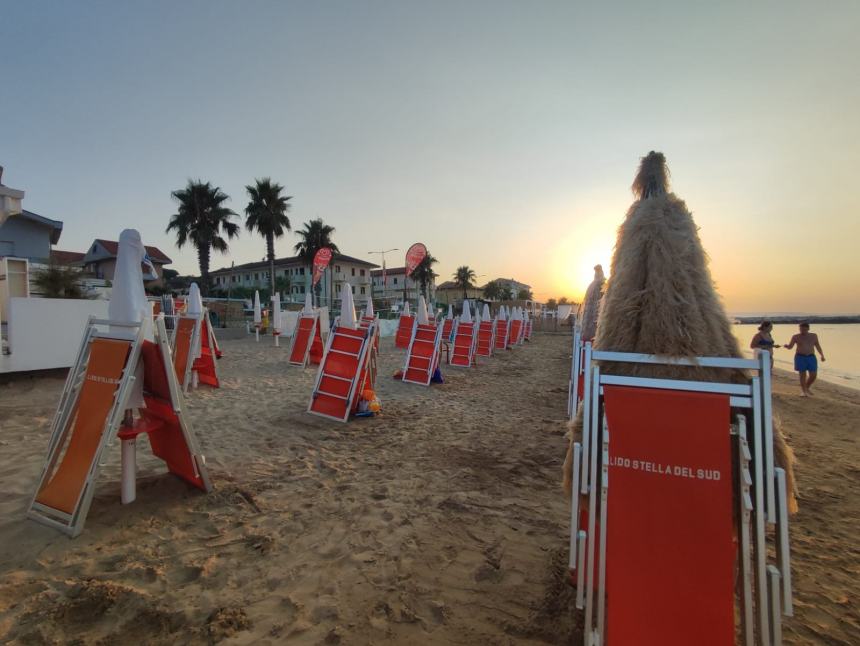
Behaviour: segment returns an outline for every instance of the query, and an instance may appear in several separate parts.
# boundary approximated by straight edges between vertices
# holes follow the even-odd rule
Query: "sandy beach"
[[[0,385],[0,602],[0,642],[27,644],[273,644],[287,642],[301,644],[573,644],[572,593],[566,582],[568,503],[561,491],[570,336],[536,333],[532,343],[484,362],[475,370],[446,369],[444,385],[424,388],[391,380],[404,358],[391,339],[383,339],[378,392],[385,410],[381,416],[338,424],[304,413],[315,372],[286,365],[287,347],[273,348],[271,338],[222,341],[221,390],[201,389],[188,396],[186,406],[210,468],[216,491],[207,497],[168,475],[140,441],[138,501],[123,507],[119,499],[119,445],[111,448],[83,534],[74,541],[23,517],[46,453],[49,426],[64,380],[58,375],[21,378]],[[792,374],[777,373],[774,404],[797,455],[801,510],[791,524],[796,615],[785,624],[787,643],[860,644],[860,543],[857,524],[860,508],[860,392],[819,382],[813,399],[800,399]]]

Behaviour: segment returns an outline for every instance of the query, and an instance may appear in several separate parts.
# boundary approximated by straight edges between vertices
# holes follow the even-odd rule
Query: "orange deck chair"
[[[500,311],[494,322],[495,328],[495,350],[504,350],[508,348],[508,344],[510,331],[510,320],[505,315],[503,311]]]
[[[489,307],[485,304],[481,321],[478,326],[477,334],[476,355],[486,357],[492,356],[495,343],[495,322],[490,318]]]
[[[473,322],[469,322],[465,323],[458,319],[454,323],[453,336],[454,338],[451,353],[449,357],[449,365],[460,367],[472,367],[475,362],[475,350],[477,343],[477,324]]]
[[[434,374],[440,363],[442,334],[442,327],[433,322],[426,324],[421,324],[416,321],[413,326],[413,330],[402,374],[402,382],[419,384],[428,387]]]
[[[373,351],[373,337],[375,333],[375,323],[366,329],[356,329],[341,325],[337,320],[329,334],[325,350],[312,392],[307,412],[339,421],[346,422],[352,413],[356,412],[363,392],[367,389],[373,389],[375,378],[371,368],[371,355]]]
[[[53,422],[47,459],[28,510],[28,517],[75,537],[82,532],[92,500],[103,452],[114,436],[129,431],[121,426],[130,392],[135,380],[133,373],[139,357],[149,355],[156,346],[143,340],[143,327],[139,324],[114,322],[90,317],[75,363],[70,370]],[[182,439],[181,443],[173,437],[151,439],[154,453],[165,460],[172,471],[207,491],[211,489],[202,456],[198,453],[189,428],[180,417],[179,392],[174,373],[169,370],[169,350],[163,319],[155,322],[161,344],[160,371],[144,358],[144,394],[147,405],[136,425],[143,427],[149,415],[168,415],[149,408],[158,404],[157,395],[150,394],[146,374],[161,376],[161,394],[166,394]],[[180,445],[186,447],[183,455]]]
[[[222,356],[216,340],[211,322],[208,308],[204,308],[203,313],[203,318],[201,326],[201,356],[195,359],[192,369],[197,373],[199,382],[215,388],[220,388],[220,381],[218,376],[216,360]]]
[[[404,306],[404,310],[401,314],[398,321],[398,326],[395,337],[395,348],[408,348],[411,338],[413,328],[416,317],[409,312],[409,308],[408,303]]]
[[[521,343],[522,321],[515,313],[509,321],[509,331],[507,345],[509,349]]]
[[[574,445],[574,492],[571,511],[570,569],[577,588],[576,607],[583,610],[583,640],[593,644],[658,646],[734,646],[737,633],[748,646],[782,643],[782,615],[792,615],[792,600],[785,473],[773,465],[773,432],[770,405],[770,360],[709,357],[677,359],[629,353],[595,351],[586,343],[582,442]],[[609,375],[602,372],[613,363],[668,364],[726,369],[726,382],[704,382]],[[741,369],[753,375],[747,383],[727,383]],[[767,524],[775,525],[769,541]]]
[[[201,383],[217,388],[221,386],[217,371],[215,344],[211,326],[203,323],[208,320],[208,310],[204,309],[200,317],[185,315],[179,316],[176,322],[173,338],[172,348],[174,369],[181,388],[186,395],[190,389]],[[197,347],[198,343],[201,349],[201,356],[192,360],[192,348]]]
[[[290,364],[306,367],[309,362],[318,364],[322,354],[322,344],[320,318],[318,310],[307,312],[303,310],[300,314],[292,336],[288,355]],[[319,347],[315,353],[315,346]]]

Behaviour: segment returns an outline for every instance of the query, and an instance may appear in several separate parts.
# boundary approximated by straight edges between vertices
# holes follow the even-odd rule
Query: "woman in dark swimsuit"
[[[773,353],[774,347],[779,347],[772,338],[771,333],[773,326],[770,321],[764,320],[758,328],[759,332],[754,336],[750,344],[750,348],[754,350],[765,350],[771,353],[771,361],[773,364]]]

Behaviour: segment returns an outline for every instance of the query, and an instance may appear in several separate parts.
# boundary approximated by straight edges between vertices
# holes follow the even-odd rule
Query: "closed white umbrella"
[[[417,309],[417,320],[418,324],[425,325],[429,324],[429,318],[426,306],[426,303],[423,295],[420,295],[418,300]]]
[[[404,307],[402,313],[403,316],[410,316],[410,312],[409,301],[405,302]]]
[[[272,324],[274,341],[276,347],[279,347],[279,338],[281,331],[281,312],[280,308],[281,304],[280,296],[280,292],[275,292],[272,298]]]
[[[255,328],[256,340],[259,343],[259,332],[262,322],[262,317],[259,294],[259,291],[255,291],[254,299],[253,312],[253,319]]]
[[[368,298],[365,313],[365,318],[374,318],[375,314],[373,306],[372,298]]]
[[[470,312],[469,301],[464,299],[463,306],[463,310],[459,320],[463,323],[472,323],[472,318]]]
[[[453,319],[453,309],[451,304],[449,304],[447,313],[446,318],[449,319]]]
[[[354,307],[354,302],[351,287],[348,283],[344,283],[342,288],[341,303],[340,325],[345,327],[356,328],[356,315]]]
[[[122,230],[119,237],[118,248],[111,298],[108,307],[108,316],[110,320],[121,322],[141,322],[144,327],[144,335],[147,340],[154,341],[152,326],[152,306],[147,300],[143,284],[142,262],[145,256],[145,250],[138,231],[131,229]],[[143,385],[143,364],[139,362],[134,371],[136,378],[129,400],[129,408],[141,408],[144,404],[142,391]],[[127,333],[127,328],[112,328],[110,332],[120,334]]]
[[[491,318],[489,307],[487,303],[483,304],[482,319],[487,321],[491,320],[492,316]]]
[[[303,313],[307,315],[312,315],[314,311],[312,298],[312,294],[309,290],[306,294],[305,304],[303,309]]]

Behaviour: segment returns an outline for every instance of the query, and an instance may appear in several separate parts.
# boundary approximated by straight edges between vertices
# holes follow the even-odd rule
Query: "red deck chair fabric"
[[[201,356],[194,360],[193,370],[197,372],[199,382],[216,388],[220,388],[220,382],[217,373],[217,369],[215,365],[216,356],[216,349],[211,341],[213,337],[209,326],[208,315],[204,315],[203,322],[201,326]]]
[[[359,322],[359,327],[364,330],[367,330],[371,324],[375,323],[377,320],[375,316],[372,317],[362,316]],[[379,334],[377,333],[374,337],[374,347],[378,353],[379,347]]]
[[[508,348],[508,342],[510,326],[509,328],[510,319],[503,320],[497,319],[495,322],[495,349],[503,350]]]
[[[306,366],[313,339],[315,328],[318,324],[318,317],[314,315],[306,315],[302,314],[299,317],[292,339],[289,356],[289,364]]]
[[[196,322],[194,319],[181,317],[177,319],[175,334],[175,342],[173,350],[173,358],[174,368],[180,387],[185,387],[185,374],[190,352],[194,328]]]
[[[148,434],[153,454],[166,462],[169,471],[197,488],[206,491],[207,487],[195,464],[191,449],[188,445],[180,425],[180,421],[171,403],[171,396],[162,354],[158,346],[152,342],[144,341],[140,351],[144,367],[144,399],[146,407],[140,410],[141,418],[133,427],[123,427],[118,435],[122,439],[130,439],[142,433]]]
[[[478,336],[475,355],[487,357],[492,356],[494,344],[494,324],[492,320],[481,321],[478,328]]]
[[[330,345],[322,361],[318,385],[312,395],[309,410],[317,414],[343,421],[347,419],[350,413],[356,410],[364,389],[372,386],[369,379],[369,351],[361,356],[363,343],[367,335],[367,331],[345,327],[335,326],[331,332]]]
[[[91,341],[89,358],[67,447],[54,472],[37,494],[35,501],[45,506],[69,514],[73,514],[96,456],[114,400],[115,392],[122,377],[131,345],[130,341],[98,338]]]
[[[616,644],[675,646],[734,644],[734,567],[736,548],[733,542],[733,507],[729,395],[682,392],[606,385],[604,390],[609,439],[609,482],[607,504],[606,569],[607,639]]]
[[[426,325],[417,324],[411,341],[405,369],[402,376],[402,381],[419,384],[425,386],[429,385],[434,372],[438,366],[440,357],[438,327],[431,323]]]
[[[453,329],[453,324],[455,320],[447,318],[443,320],[442,341],[447,343],[451,341],[451,337]]]
[[[407,348],[411,339],[412,332],[415,320],[415,317],[411,315],[406,316],[401,315],[399,319],[398,326],[395,338],[395,347],[400,348]]]
[[[520,336],[522,332],[522,321],[517,319],[512,319],[510,322],[508,345],[507,347],[510,348],[518,344],[520,340]]]
[[[319,320],[318,321],[311,341],[311,345],[309,355],[309,363],[315,365],[319,365],[322,360],[324,352],[324,347],[322,342],[321,327]]]
[[[474,361],[475,333],[476,323],[468,323],[458,322],[454,329],[454,338],[453,345],[449,361],[450,365],[465,367],[471,367]]]

